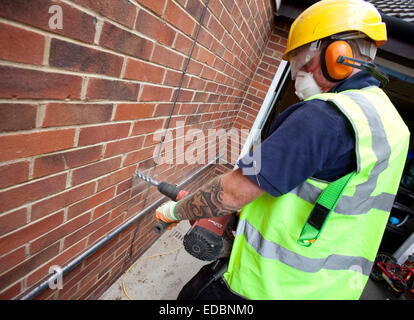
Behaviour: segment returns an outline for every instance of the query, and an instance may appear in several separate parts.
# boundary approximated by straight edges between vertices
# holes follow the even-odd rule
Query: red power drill
[[[212,261],[229,254],[231,249],[233,239],[234,239],[231,229],[235,223],[236,219],[236,213],[213,218],[190,221],[191,227],[184,237],[183,242],[186,251],[198,259],[206,261]],[[160,192],[174,201],[178,201],[185,197],[189,192],[181,189],[174,185],[163,182],[159,182],[136,171],[134,175],[144,180],[157,187]],[[167,228],[170,224],[160,220],[154,227],[155,232],[160,233]]]

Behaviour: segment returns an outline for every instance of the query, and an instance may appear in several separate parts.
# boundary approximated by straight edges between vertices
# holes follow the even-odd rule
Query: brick
[[[164,123],[164,119],[152,119],[148,120],[142,120],[135,122],[134,127],[132,133],[132,135],[138,135],[146,133],[152,133],[158,130],[162,130],[163,128]]]
[[[181,89],[179,92],[178,89],[175,89],[173,94],[174,100],[176,96],[178,93],[178,97],[177,101],[182,102],[188,102],[192,101],[194,93],[193,91],[189,90]]]
[[[140,10],[138,16],[135,29],[141,33],[167,46],[171,46],[174,40],[176,32],[164,22],[143,10]]]
[[[55,242],[61,239],[75,231],[90,222],[90,214],[87,213],[69,221],[61,225],[57,228],[51,231],[49,231],[37,239],[30,243],[30,248],[29,250],[31,256],[51,245]]]
[[[123,218],[122,216],[121,216],[116,219],[110,222],[101,228],[97,230],[90,235],[88,239],[88,244],[92,245],[100,239],[107,234],[116,227],[122,222]]]
[[[82,128],[80,132],[79,139],[79,146],[89,145],[112,140],[119,139],[127,137],[130,129],[130,123],[122,123],[118,124],[113,124]]]
[[[159,67],[142,61],[135,60],[128,58],[126,66],[124,78],[127,79],[137,80],[156,83],[161,83],[164,77],[165,69]]]
[[[268,88],[268,86],[267,85],[263,85],[263,84],[256,81],[252,81],[251,84],[252,87],[262,91],[267,92]]]
[[[171,100],[172,89],[170,88],[163,87],[150,85],[144,85],[143,88],[140,98],[140,101],[155,101],[166,102],[170,102]]]
[[[192,114],[196,112],[198,105],[196,104],[182,104],[181,108],[180,109],[180,113],[181,115],[186,114]]]
[[[209,8],[213,13],[215,16],[220,17],[223,10],[224,9],[222,3],[218,0],[211,0],[209,3]]]
[[[200,30],[198,38],[198,43],[209,49],[213,51],[213,46],[215,43],[219,43],[218,41],[214,39],[210,33],[203,27]]]
[[[82,72],[97,74],[101,74],[115,77],[119,77],[121,72],[123,61],[123,57],[68,42],[57,39],[52,39],[51,43],[49,61],[49,65],[53,67]]]
[[[184,122],[185,122],[186,118],[185,116],[180,116],[176,117],[173,117],[170,122],[169,127],[170,128],[175,129],[179,127],[182,127]]]
[[[118,195],[130,189],[131,189],[132,185],[132,179],[130,179],[122,182],[117,185],[117,190],[116,194]],[[133,166],[133,167],[135,171],[135,166]]]
[[[114,2],[113,0],[74,0],[72,1],[82,6],[90,9],[105,16],[126,26],[132,29],[136,14],[136,7],[128,1],[118,1]]]
[[[200,76],[203,68],[203,65],[197,61],[191,60],[189,63],[187,70],[187,73],[198,76]]]
[[[236,3],[232,0],[223,0],[223,4],[227,9],[230,12],[232,12],[233,8],[235,4]]]
[[[198,21],[200,21],[204,6],[203,5],[199,0],[188,0],[186,7],[192,16]]]
[[[201,77],[210,80],[214,81],[217,74],[217,72],[212,68],[206,66],[205,65],[201,74]]]
[[[172,103],[168,103],[164,104],[165,103],[161,103],[156,105],[156,109],[153,117],[157,118],[155,117],[169,116],[170,113],[173,105]],[[173,115],[177,115],[179,109],[177,105],[176,105],[173,112]]]
[[[124,165],[128,165],[136,163],[146,159],[152,159],[154,151],[154,147],[150,147],[148,148],[142,149],[135,152],[132,152],[128,154],[124,162]]]
[[[102,203],[107,201],[113,197],[115,193],[115,187],[106,190],[98,193],[93,196],[86,199],[80,202],[69,207],[67,216],[68,220],[73,218],[97,206]]]
[[[274,66],[278,66],[280,63],[280,61],[276,59],[266,56],[265,55],[262,59],[262,61]]]
[[[171,1],[168,0],[164,15],[165,20],[166,20],[186,34],[191,37],[196,24],[183,9]]]
[[[80,288],[77,294],[77,299],[81,300],[85,300],[89,299],[87,297],[88,289],[92,287],[96,284],[97,280],[97,276],[93,276],[95,277],[91,277],[85,278],[85,280],[83,284],[82,281],[80,285],[79,286]]]
[[[182,33],[177,33],[177,35],[174,44],[174,48],[183,53],[187,56],[190,52],[193,42],[193,40],[181,34]],[[199,38],[200,40],[200,35]]]
[[[213,66],[216,70],[224,72],[224,70],[226,65],[221,59],[215,58]]]
[[[64,218],[63,210],[59,212],[32,224],[26,226],[4,237],[0,243],[0,253],[1,255],[12,250],[45,233],[49,230],[57,226],[63,222],[63,216]]]
[[[26,207],[21,209],[17,210],[5,215],[0,216],[0,235],[1,235],[5,234],[22,226],[26,224],[27,220],[27,211]]]
[[[117,100],[136,101],[138,94],[140,85],[133,83],[129,83],[122,81],[117,81],[102,79],[98,79],[94,78],[89,80],[88,84],[87,93],[87,99],[90,100],[94,99]]]
[[[46,276],[49,275],[49,268],[54,265],[64,266],[66,263],[81,253],[85,249],[86,245],[86,240],[83,240],[65,251],[58,254],[56,253],[51,260],[50,260],[44,265],[40,268],[27,277],[27,286],[31,286],[33,285]],[[52,247],[56,245],[50,246]]]
[[[114,142],[108,143],[105,151],[105,158],[112,157],[119,154],[123,154],[134,150],[140,149],[142,146],[144,138],[142,137],[133,137],[135,138],[130,138]]]
[[[196,102],[207,102],[209,94],[205,92],[197,92],[194,96],[194,97],[193,101]]]
[[[103,46],[107,48],[113,49],[115,51],[123,53],[139,58],[146,60],[149,60],[151,53],[153,49],[153,43],[150,41],[134,34],[119,28],[109,23],[105,22],[102,31],[101,37],[99,43]]]
[[[154,62],[162,65],[168,67],[181,71],[184,59],[184,57],[169,49],[163,47],[156,44],[153,55],[152,60]]]
[[[6,24],[0,23],[0,42],[2,45],[0,48],[0,59],[16,62],[19,62],[37,65],[41,65],[43,61],[43,56],[45,41],[45,37],[39,34],[14,27]]]
[[[95,26],[96,22],[93,17],[79,10],[60,1],[48,0],[38,0],[34,1],[20,0],[2,0],[0,3],[0,16],[12,20],[20,22],[51,32],[67,36],[70,38],[93,44],[95,33]],[[52,16],[49,11],[50,6],[58,4],[62,8],[63,18],[63,29],[51,29],[49,26],[49,21]]]
[[[187,118],[185,125],[186,125],[186,126],[199,123],[200,121],[201,115],[192,115],[188,117]]]
[[[116,121],[121,120],[134,120],[138,119],[151,117],[153,113],[155,108],[155,104],[118,104],[114,120]]]
[[[223,36],[225,32],[225,30],[220,24],[215,17],[212,16],[207,26],[207,28],[220,42],[223,38]]]
[[[220,21],[228,32],[230,33],[235,25],[231,17],[227,12],[226,10],[223,10],[222,14],[220,17]]]
[[[122,194],[115,197],[109,201],[97,207],[94,211],[93,218],[96,219],[102,216],[109,211],[119,206],[123,203],[127,201],[129,198],[129,192],[126,192]]]
[[[61,171],[69,169],[74,168],[93,162],[97,161],[101,158],[103,146],[93,146],[93,147],[51,155],[43,156],[34,160],[34,170],[33,177],[36,178],[40,177]]]
[[[26,254],[25,251],[26,251],[24,247],[20,247],[20,248],[1,257],[0,258],[0,274],[1,274],[6,271],[18,264],[24,260]]]
[[[81,186],[73,188],[64,192],[42,201],[33,204],[32,208],[31,217],[31,221],[35,221],[52,212],[64,208],[93,194],[95,191],[96,182],[92,182]]]
[[[98,191],[104,190],[105,189],[126,179],[131,178],[133,174],[135,171],[135,166],[131,166],[131,167],[122,168],[121,170],[116,171],[105,177],[101,178],[98,182]]]
[[[73,171],[72,178],[72,185],[74,186],[82,183],[96,178],[103,175],[116,170],[120,168],[121,161],[121,157],[116,157],[118,158],[110,159],[106,160],[77,169]]]
[[[36,127],[37,106],[32,104],[0,104],[0,132],[14,131],[23,130],[27,130],[32,129]]]
[[[246,96],[246,99],[248,99],[259,104],[262,104],[263,100],[263,99],[260,98],[255,95],[249,94],[249,92]]]
[[[21,280],[20,282],[19,282],[7,289],[1,292],[0,293],[0,300],[11,300],[17,296],[22,292],[22,289],[23,285]]]
[[[25,204],[45,197],[58,192],[65,189],[66,183],[66,174],[62,174],[60,175],[36,181],[1,192],[0,193],[0,213],[20,206]]]
[[[47,261],[53,258],[59,251],[59,244],[55,244],[20,264],[16,267],[12,269],[0,277],[0,287],[5,287],[10,284],[24,277],[31,272]]]
[[[199,61],[206,64],[210,66],[213,66],[215,58],[214,54],[211,53],[211,52],[200,46],[197,58],[198,60]]]
[[[70,298],[66,295],[70,295],[73,288],[77,289],[73,291],[78,291],[78,284],[82,277],[90,272],[94,269],[99,261],[95,261],[98,262],[84,267],[85,263],[81,263],[76,266],[65,274],[63,279],[64,283],[63,289],[59,292],[59,298],[62,299],[66,300]],[[88,259],[87,257],[85,261]]]
[[[59,130],[38,132],[27,134],[21,134],[9,135],[0,137],[0,150],[3,150],[0,154],[0,161],[5,161],[22,158],[26,157],[70,148],[74,145],[75,129],[66,129],[64,130]]]
[[[166,0],[159,0],[155,1],[151,0],[139,0],[139,3],[144,6],[146,7],[155,13],[159,16],[161,16],[163,13],[165,5]]]
[[[0,66],[0,74],[3,74],[0,78],[0,97],[5,98],[12,98],[53,99],[65,99],[69,98],[74,99],[79,99],[82,85],[82,78],[77,76],[38,71],[4,66]]]
[[[64,246],[63,244],[64,251],[67,247],[68,248],[82,239],[85,238],[95,230],[96,230],[108,222],[109,216],[105,216],[97,220],[93,221],[82,228],[79,229],[73,233],[67,236],[64,240]]]
[[[51,103],[46,105],[44,120],[42,126],[45,127],[66,126],[73,125],[98,123],[110,121],[112,114],[113,104],[75,104]]]
[[[167,70],[165,78],[163,84],[167,86],[179,87],[178,86],[179,84],[182,76],[182,72],[178,72],[170,70]],[[183,87],[187,87],[185,83],[187,78],[185,76],[183,82]]]
[[[29,177],[29,162],[18,162],[0,166],[0,189],[3,188],[21,183],[27,181]]]
[[[64,300],[73,300],[74,294],[78,291],[78,287],[76,282],[75,286],[71,286],[69,287],[66,285],[62,288],[64,289],[58,291],[58,297],[55,299]],[[64,282],[66,283],[66,281]],[[36,297],[35,298],[36,300]]]

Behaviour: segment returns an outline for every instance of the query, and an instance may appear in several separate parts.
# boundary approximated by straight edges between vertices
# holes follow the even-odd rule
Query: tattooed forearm
[[[220,216],[230,214],[233,212],[238,210],[238,208],[233,208],[223,203],[223,199],[224,193],[220,177],[217,177],[204,187],[200,188],[197,192],[186,197],[177,205],[175,213],[179,219],[186,219],[193,220]]]

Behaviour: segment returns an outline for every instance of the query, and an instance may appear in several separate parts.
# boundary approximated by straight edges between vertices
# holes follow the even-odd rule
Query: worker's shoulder
[[[326,101],[319,99],[312,99],[305,101],[301,102],[295,105],[292,112],[293,117],[301,119],[306,119],[319,122],[323,121],[334,122],[341,122],[345,120],[345,116],[339,111],[337,107]]]

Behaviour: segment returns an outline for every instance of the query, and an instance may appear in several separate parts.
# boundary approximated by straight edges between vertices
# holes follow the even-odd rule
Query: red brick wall
[[[35,0],[1,0],[0,6],[0,145],[0,299],[11,299],[21,296],[47,277],[50,265],[64,266],[124,222],[142,211],[147,188],[144,183],[132,186],[132,175],[136,169],[147,171],[154,167],[153,152],[159,141],[154,141],[154,131],[165,127],[203,9],[203,0]],[[183,121],[185,132],[193,128],[206,130],[250,127],[277,67],[283,39],[273,32],[273,0],[211,0],[199,36],[170,125],[172,129],[178,121]],[[44,290],[36,299],[95,299],[140,255],[158,238],[152,230],[154,223],[153,214],[147,214],[140,223],[131,258],[127,258],[136,224],[129,227],[65,275],[63,290]],[[184,164],[159,164],[154,171],[156,179],[179,183],[202,165]],[[63,29],[49,29],[49,19],[54,15],[48,11],[52,5],[60,5],[63,15]],[[186,187],[193,189],[224,170],[212,167]],[[146,205],[151,203],[160,196],[151,187]]]
[[[251,128],[259,111],[263,101],[271,84],[280,63],[282,55],[286,47],[287,39],[287,31],[277,27],[273,31],[265,48],[263,55],[250,84],[234,124],[234,127],[239,129],[246,128]]]

